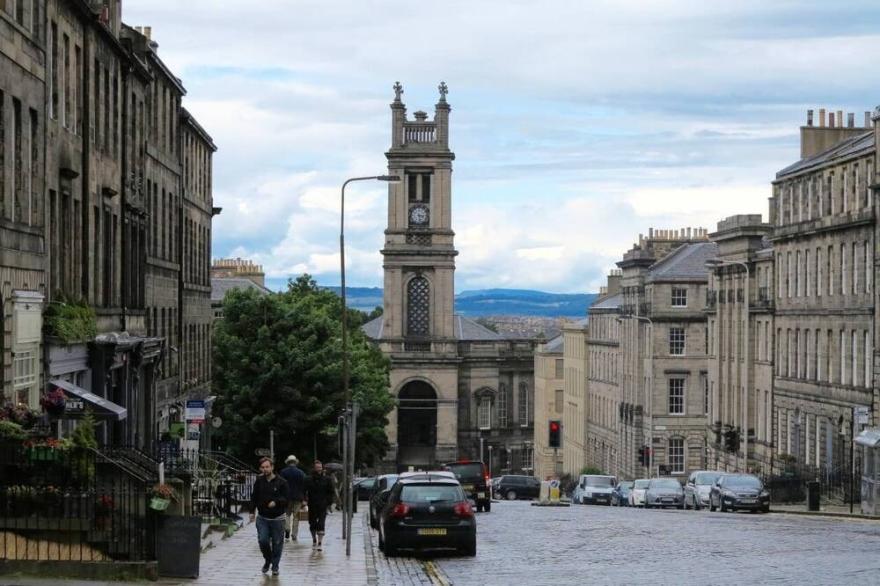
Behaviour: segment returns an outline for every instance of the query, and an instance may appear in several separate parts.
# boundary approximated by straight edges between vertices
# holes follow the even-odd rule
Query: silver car
[[[715,471],[694,471],[689,477],[684,489],[684,508],[688,509],[692,507],[697,511],[704,507],[708,508],[710,504],[710,499],[711,487],[717,480],[722,473]]]
[[[672,478],[656,478],[651,480],[645,492],[644,508],[656,508],[670,507],[683,508],[684,504],[684,494],[681,484],[676,480]]]

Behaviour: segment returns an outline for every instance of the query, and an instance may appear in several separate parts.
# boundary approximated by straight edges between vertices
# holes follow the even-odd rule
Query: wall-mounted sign
[[[206,408],[204,400],[188,400],[186,403],[185,414],[185,418],[187,422],[200,424],[204,423],[206,415]]]

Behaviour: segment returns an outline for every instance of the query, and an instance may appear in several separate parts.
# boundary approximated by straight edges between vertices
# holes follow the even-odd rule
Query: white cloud
[[[867,0],[839,4],[808,0],[718,2],[619,0],[555,0],[541,5],[529,0],[449,0],[441,9],[404,0],[275,0],[259,2],[204,0],[126,0],[124,19],[132,25],[152,25],[161,56],[190,90],[185,103],[221,147],[215,158],[215,204],[225,208],[214,224],[215,254],[248,256],[265,265],[271,276],[281,277],[307,271],[331,284],[338,280],[339,187],[346,177],[382,173],[389,144],[391,83],[402,81],[408,110],[431,110],[440,78],[451,85],[451,141],[456,154],[453,210],[459,255],[456,287],[526,286],[569,291],[598,287],[616,259],[648,228],[713,227],[721,217],[738,213],[764,213],[774,172],[797,158],[797,129],[808,106],[862,111],[878,100],[870,72],[880,43],[880,7]],[[346,196],[346,234],[351,284],[380,285],[386,198],[384,186],[356,184]]]

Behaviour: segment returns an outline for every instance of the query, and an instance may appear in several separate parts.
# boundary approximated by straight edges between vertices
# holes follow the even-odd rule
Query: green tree
[[[275,429],[275,451],[280,460],[289,453],[295,453],[305,465],[311,456],[326,459],[339,457],[335,432],[338,417],[343,407],[341,321],[341,299],[331,291],[320,289],[308,274],[288,283],[286,292],[261,295],[254,291],[231,291],[224,300],[223,317],[216,325],[214,349],[214,380],[217,397],[215,409],[224,422],[216,434],[219,444],[242,459],[253,461],[255,448],[268,447],[270,429]],[[350,384],[353,398],[360,404],[357,463],[371,465],[384,456],[388,446],[385,430],[387,415],[395,404],[389,392],[389,362],[358,329],[367,316],[355,310],[349,310]]]

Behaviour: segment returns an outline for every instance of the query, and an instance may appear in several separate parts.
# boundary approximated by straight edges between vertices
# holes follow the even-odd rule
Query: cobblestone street
[[[450,557],[435,560],[449,581],[459,586],[474,584],[488,585],[527,584],[531,585],[602,584],[732,584],[755,583],[794,584],[880,584],[880,524],[876,521],[811,517],[780,514],[718,513],[671,510],[646,510],[592,506],[561,508],[530,507],[528,502],[495,503],[490,514],[478,514],[478,554],[476,558]]]

